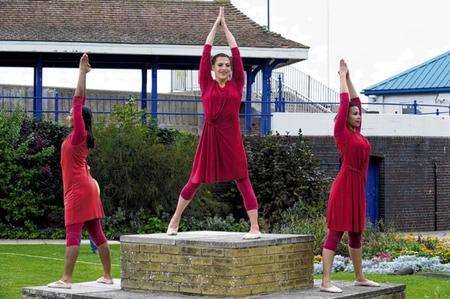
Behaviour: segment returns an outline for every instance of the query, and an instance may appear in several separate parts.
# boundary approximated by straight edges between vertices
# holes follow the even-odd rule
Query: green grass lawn
[[[65,246],[61,245],[0,245],[0,298],[21,298],[21,288],[25,286],[33,286],[44,285],[60,278],[63,270],[63,262]],[[407,285],[407,298],[450,298],[450,282],[443,279],[425,277],[416,275],[408,276],[374,275],[368,275],[369,278],[380,282],[403,283]],[[97,279],[102,273],[102,269],[101,264],[97,255],[91,253],[88,245],[82,245],[78,261],[75,269],[74,278],[74,282],[91,281]],[[112,251],[113,273],[114,277],[118,278],[120,274],[119,257],[120,253],[118,244],[110,247]],[[334,273],[332,279],[339,280],[353,280],[353,273]],[[440,297],[435,296],[440,293]]]
[[[0,245],[0,298],[21,298],[21,288],[25,286],[36,286],[43,285],[61,278],[64,264],[64,257],[65,245]],[[74,282],[91,281],[96,279],[102,275],[102,267],[98,255],[91,253],[88,245],[83,245],[80,249],[80,254],[75,269],[73,278]],[[117,278],[120,276],[120,250],[119,245],[112,245],[111,247],[113,276]]]

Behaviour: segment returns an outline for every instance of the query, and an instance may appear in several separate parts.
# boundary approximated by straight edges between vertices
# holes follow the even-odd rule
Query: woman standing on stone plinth
[[[328,231],[324,245],[322,257],[323,263],[323,277],[320,289],[325,292],[340,293],[341,289],[331,284],[331,270],[336,249],[344,232],[348,232],[349,241],[348,248],[353,264],[356,278],[355,285],[360,286],[378,287],[378,283],[366,279],[362,271],[362,247],[361,238],[365,225],[366,202],[365,193],[365,187],[371,147],[367,139],[361,135],[361,103],[350,79],[348,68],[345,61],[341,59],[339,72],[340,80],[340,104],[334,127],[334,138],[343,163],[340,170],[331,187],[326,214]]]
[[[189,203],[202,183],[211,183],[235,181],[244,201],[244,205],[251,223],[250,231],[242,238],[247,239],[253,239],[260,238],[260,234],[258,222],[258,203],[249,178],[246,155],[242,140],[239,122],[239,112],[245,79],[243,65],[237,44],[225,21],[223,6],[221,7],[217,18],[207,38],[204,46],[199,69],[199,82],[204,113],[204,125],[195,156],[191,173],[189,180],[182,190],[178,200],[177,208],[168,226],[167,234],[176,236],[182,213]],[[211,51],[216,31],[220,26],[223,30],[232,53],[231,57],[223,53],[219,53],[211,58]],[[211,71],[214,71],[215,79],[211,75]]]
[[[88,56],[85,54],[80,58],[78,83],[75,92],[69,117],[72,128],[71,132],[63,142],[61,149],[61,161],[64,195],[64,201],[66,236],[66,248],[64,273],[61,279],[48,285],[48,287],[70,289],[72,281],[72,275],[79,250],[79,246],[83,227],[87,229],[92,240],[98,248],[98,252],[103,266],[103,276],[98,279],[98,283],[112,284],[110,252],[108,244],[102,228],[101,220],[104,216],[103,208],[100,196],[100,191],[97,181],[91,176],[89,167],[86,161],[90,151],[94,146],[94,137],[92,131],[92,113],[88,107],[84,107],[86,90],[86,75],[91,69]]]

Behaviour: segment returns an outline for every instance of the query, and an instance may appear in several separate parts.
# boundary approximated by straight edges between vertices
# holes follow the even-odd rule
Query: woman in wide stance
[[[168,226],[167,234],[172,235],[177,234],[179,224],[182,213],[189,203],[202,183],[210,183],[235,181],[244,201],[244,205],[251,223],[251,229],[243,238],[248,239],[260,238],[258,222],[258,203],[250,181],[247,166],[247,160],[243,144],[239,123],[239,112],[244,84],[244,73],[243,64],[237,44],[225,21],[223,8],[221,7],[217,18],[204,46],[199,69],[199,81],[204,112],[204,125],[195,156],[191,173],[189,180],[182,190],[178,200],[177,208]],[[231,49],[232,57],[222,53],[215,55],[211,60],[211,50],[216,31],[221,26]],[[211,70],[215,73],[215,79],[211,75]]]
[[[89,167],[86,160],[90,150],[94,145],[94,139],[92,131],[92,114],[89,108],[83,106],[85,101],[85,93],[86,75],[91,69],[87,53],[80,58],[78,83],[75,92],[69,118],[73,130],[63,142],[61,149],[61,162],[63,182],[66,236],[66,248],[64,273],[61,279],[47,285],[53,288],[71,288],[72,276],[76,260],[78,256],[82,227],[87,229],[92,240],[98,248],[99,255],[103,266],[103,276],[98,279],[98,283],[112,284],[110,252],[107,241],[102,228],[101,220],[104,216],[99,187],[96,181],[90,174]]]
[[[327,221],[328,233],[323,248],[323,277],[320,289],[326,292],[341,293],[341,289],[331,284],[331,270],[336,249],[344,232],[348,232],[349,243],[348,248],[353,264],[356,278],[355,285],[362,286],[377,287],[378,283],[366,279],[362,271],[362,251],[361,236],[365,226],[366,201],[365,194],[365,186],[371,147],[367,139],[360,134],[361,124],[361,103],[351,81],[348,69],[345,61],[341,59],[339,72],[340,80],[340,104],[334,127],[334,137],[342,161],[342,165],[339,172],[332,185],[328,202],[327,213]]]

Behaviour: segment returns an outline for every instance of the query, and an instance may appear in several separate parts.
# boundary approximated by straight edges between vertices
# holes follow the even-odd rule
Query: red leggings
[[[102,228],[101,219],[94,219],[81,223],[77,223],[66,226],[66,247],[73,246],[79,246],[81,238],[81,233],[84,226],[87,229],[92,241],[94,242],[97,247],[101,246],[103,244],[107,241]]]
[[[258,209],[258,205],[255,193],[252,186],[249,177],[241,179],[235,181],[237,186],[243,198],[246,211]],[[186,200],[191,200],[200,186],[201,186],[201,183],[193,183],[190,179],[187,184],[183,188],[181,192],[181,197]]]
[[[324,243],[323,248],[334,251],[336,251],[338,245],[344,233],[345,232],[341,231],[328,230],[327,238],[326,239]],[[361,240],[362,236],[361,232],[350,232],[349,230],[348,235],[348,241],[349,247],[356,249],[361,248],[362,244]]]

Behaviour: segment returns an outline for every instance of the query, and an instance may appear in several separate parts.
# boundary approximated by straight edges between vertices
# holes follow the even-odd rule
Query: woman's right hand
[[[87,54],[85,52],[80,59],[79,67],[80,71],[81,72],[85,74],[89,72],[91,70],[91,66],[89,62],[89,58]]]

